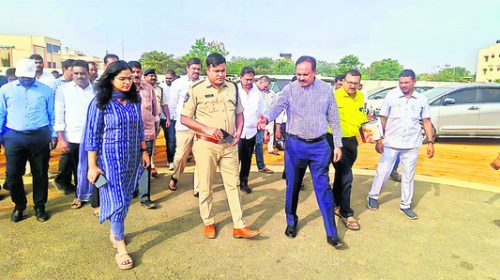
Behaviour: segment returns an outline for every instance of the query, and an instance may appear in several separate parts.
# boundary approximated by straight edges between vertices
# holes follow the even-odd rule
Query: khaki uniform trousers
[[[187,130],[185,131],[176,131],[176,145],[177,145],[174,157],[174,172],[171,176],[178,181],[180,177],[184,172],[187,161],[189,155],[192,150],[193,144],[193,138],[195,134],[192,130]],[[194,192],[197,193],[199,192],[198,187],[198,180],[197,171],[198,167],[196,163],[194,173]]]
[[[245,223],[242,218],[242,210],[238,186],[239,162],[237,146],[231,147],[227,144],[217,144],[195,138],[193,146],[193,151],[196,161],[198,175],[199,189],[199,205],[201,217],[205,225],[215,224],[215,221],[211,212],[213,199],[212,197],[213,191],[212,187],[217,167],[219,167],[221,172],[223,182],[234,226],[234,228],[245,228]]]

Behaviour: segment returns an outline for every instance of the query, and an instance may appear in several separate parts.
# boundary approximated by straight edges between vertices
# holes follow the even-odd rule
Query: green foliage
[[[156,51],[147,52],[142,54],[139,61],[142,65],[144,71],[149,68],[155,69],[159,74],[164,74],[167,69],[176,69],[178,65],[177,66],[177,61],[172,57],[174,56],[163,52]]]
[[[403,70],[403,66],[395,59],[388,58],[380,61],[376,61],[372,63],[368,68],[363,71],[366,80],[398,80],[400,72]]]
[[[225,57],[229,54],[225,48],[224,43],[216,41],[207,42],[204,37],[200,39],[196,39],[195,43],[191,47],[187,55],[188,59],[194,57],[199,58],[204,65],[207,56],[212,53],[219,53]]]
[[[472,73],[463,67],[461,67],[446,65],[443,67],[439,67],[439,71],[432,73],[425,73],[418,75],[419,80],[431,81],[454,82],[465,82],[474,80]]]
[[[354,55],[350,54],[351,55],[347,55],[342,58],[341,58],[339,62],[335,64],[332,70],[332,76],[340,75],[344,75],[348,70],[352,69],[356,69],[361,70],[363,66],[364,65],[360,62],[358,57]]]
[[[167,69],[171,69],[175,70],[177,74],[185,74],[185,65],[188,59],[196,57],[202,61],[204,66],[206,58],[210,53],[216,52],[221,54],[227,58],[227,74],[230,75],[238,76],[242,68],[246,66],[250,66],[254,68],[257,75],[280,75],[278,74],[289,75],[295,73],[295,62],[288,58],[279,58],[275,60],[269,57],[252,58],[242,57],[233,57],[229,60],[227,57],[229,53],[226,49],[224,43],[216,41],[207,42],[205,38],[196,39],[196,40],[185,55],[175,58],[171,55],[164,52],[156,51],[147,52],[142,54],[139,60],[142,64],[144,69],[151,68],[156,69],[158,73],[164,74]],[[319,60],[317,62],[317,73],[323,76],[333,77],[337,75],[343,75],[350,69],[354,68],[359,70],[362,74],[364,80],[398,80],[399,74],[404,68],[397,60],[389,58],[371,63],[369,67],[364,68],[363,65],[357,56],[350,54],[343,57],[336,63]],[[463,67],[446,65],[437,72],[433,73],[424,73],[418,76],[418,80],[437,81],[449,81],[462,82],[474,80],[474,75]]]

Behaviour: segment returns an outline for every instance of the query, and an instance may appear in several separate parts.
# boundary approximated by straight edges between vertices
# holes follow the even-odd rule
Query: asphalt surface
[[[126,241],[136,267],[128,271],[119,271],[114,260],[114,252],[108,239],[109,224],[100,225],[88,204],[78,210],[69,209],[72,195],[64,195],[51,186],[47,210],[52,217],[45,223],[36,222],[31,204],[25,212],[26,219],[16,224],[10,222],[12,204],[4,189],[0,193],[4,198],[0,202],[0,279],[414,279],[500,279],[500,192],[498,187],[485,187],[480,190],[465,188],[454,181],[455,186],[430,179],[416,181],[414,207],[420,218],[415,221],[408,220],[399,211],[400,184],[390,181],[382,191],[379,212],[365,208],[366,198],[373,176],[356,173],[353,186],[352,206],[361,225],[361,231],[349,231],[337,219],[340,236],[348,246],[343,250],[337,250],[326,243],[324,228],[309,176],[305,179],[306,189],[300,193],[299,210],[299,233],[295,239],[289,239],[283,233],[286,226],[284,210],[285,184],[280,172],[270,175],[252,172],[249,184],[255,190],[250,194],[242,194],[245,218],[252,227],[260,228],[262,235],[254,240],[233,239],[232,234],[232,222],[219,175],[214,194],[214,208],[218,237],[212,241],[204,239],[196,200],[192,194],[192,174],[188,173],[180,179],[177,192],[166,191],[168,170],[160,167],[160,178],[153,179],[152,198],[158,205],[157,209],[147,210],[134,200],[126,221]],[[32,181],[29,176],[24,179],[28,190]],[[279,171],[280,166],[270,166]]]

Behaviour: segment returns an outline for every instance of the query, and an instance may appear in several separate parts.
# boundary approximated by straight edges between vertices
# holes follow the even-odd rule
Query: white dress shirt
[[[244,124],[241,136],[241,138],[246,139],[250,139],[257,134],[257,121],[259,117],[259,113],[264,113],[265,109],[264,98],[263,94],[254,83],[253,88],[247,93],[241,86],[239,83],[239,96],[242,105],[244,109],[243,113],[244,117]]]
[[[180,123],[180,118],[182,109],[184,105],[184,100],[186,95],[188,91],[189,85],[193,84],[194,82],[189,79],[188,75],[184,75],[179,78],[173,81],[170,91],[170,101],[169,106],[170,114],[172,119],[176,120],[175,127],[176,131],[185,131],[189,130],[189,128]],[[195,83],[196,82],[200,80],[199,78]]]
[[[413,92],[411,98],[406,98],[403,92],[398,87],[387,93],[379,114],[388,118],[387,119],[385,127],[384,146],[385,146],[397,149],[412,149],[420,147],[422,143],[422,138],[420,120],[424,118],[431,118],[431,113],[427,98],[422,94],[416,91]]]
[[[37,80],[42,83],[48,86],[54,90],[55,90],[55,83],[56,79],[54,77],[51,73],[43,72],[42,73],[42,74]]]
[[[80,143],[85,125],[88,107],[95,95],[91,82],[84,90],[73,81],[65,84],[58,88],[55,98],[55,124],[54,129],[56,132],[63,131],[66,141],[73,143]]]

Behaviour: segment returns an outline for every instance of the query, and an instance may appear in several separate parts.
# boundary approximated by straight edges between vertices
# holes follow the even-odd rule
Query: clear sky
[[[303,54],[313,55],[319,60],[336,62],[346,54],[357,55],[366,66],[372,62],[386,58],[396,58],[405,68],[414,68],[418,73],[436,71],[438,67],[446,64],[465,67],[475,73],[478,48],[486,48],[500,38],[500,0],[428,0],[398,1],[394,0],[314,1],[286,1],[282,0],[252,1],[204,0],[128,1],[96,1],[18,0],[14,1],[0,0],[0,33],[11,34],[44,35],[61,40],[63,47],[78,50],[90,55],[104,56],[106,50],[122,57],[122,38],[124,42],[125,60],[137,60],[143,52],[157,50],[180,56],[185,54],[196,39],[204,37],[209,41],[216,40],[224,43],[231,56],[278,58],[280,52],[292,53],[294,60]]]

